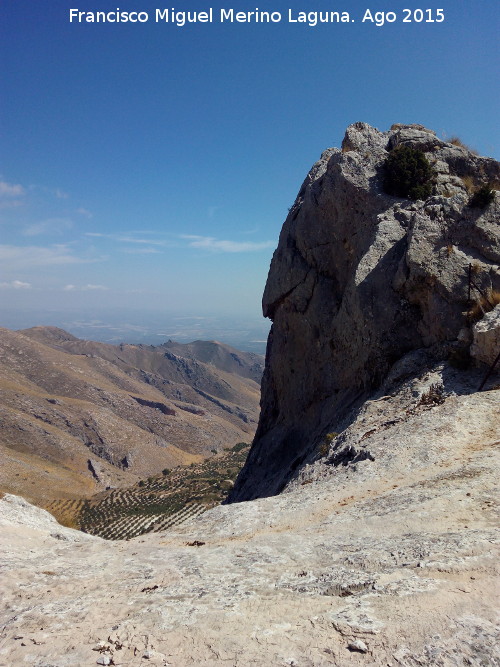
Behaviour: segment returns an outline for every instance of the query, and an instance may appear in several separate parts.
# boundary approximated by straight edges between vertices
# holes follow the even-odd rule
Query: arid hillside
[[[251,440],[257,421],[260,390],[257,381],[263,360],[257,355],[241,352],[215,342],[185,346],[169,343],[165,346],[122,345],[116,346],[78,339],[62,330],[50,327],[37,327],[17,332],[0,328],[0,415],[2,422],[0,449],[3,460],[0,475],[0,491],[17,493],[42,506],[56,498],[89,496],[108,487],[129,486],[142,478],[161,473],[162,469],[199,461],[239,442]],[[196,358],[197,349],[203,349],[208,362]]]

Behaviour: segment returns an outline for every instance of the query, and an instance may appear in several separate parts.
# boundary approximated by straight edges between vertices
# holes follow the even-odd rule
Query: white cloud
[[[156,251],[150,246],[165,247],[171,247],[177,245],[171,241],[163,239],[145,238],[138,236],[134,236],[135,232],[108,234],[97,232],[86,232],[85,236],[96,238],[101,238],[110,239],[117,242],[136,245],[146,245],[150,248],[143,250],[122,249],[123,252],[136,253],[150,253],[159,252],[161,251]],[[142,231],[141,234],[155,234],[152,232]]]
[[[85,263],[96,260],[83,259],[74,255],[68,246],[61,244],[46,247],[40,246],[24,246],[0,245],[0,261],[3,270],[18,270],[22,268],[30,269],[36,267],[56,266],[63,265]]]
[[[55,194],[56,198],[61,199],[65,199],[69,198],[69,194],[68,194],[65,192],[58,188],[55,190]]]
[[[181,238],[186,239],[189,247],[206,249],[212,251],[233,253],[258,251],[275,247],[276,241],[252,242],[242,242],[226,240],[218,240],[213,237],[208,237],[196,235],[181,235]]]
[[[157,240],[137,238],[132,237],[128,236],[118,236],[116,237],[112,237],[121,242],[140,244],[144,244],[153,245],[163,246],[167,245],[167,242],[162,240]]]
[[[25,289],[31,289],[31,285],[30,283],[17,280],[14,280],[10,282],[0,282],[0,288]]]
[[[67,218],[51,218],[40,222],[32,224],[23,231],[23,235],[28,236],[34,236],[46,234],[53,234],[58,235],[72,228],[73,224],[71,220]]]
[[[10,184],[4,181],[0,181],[0,196],[5,197],[16,197],[21,196],[25,194],[25,189],[19,184]]]
[[[142,248],[125,248],[121,251],[128,254],[164,254],[163,251],[159,250],[156,248],[144,247],[140,247]]]
[[[92,212],[82,207],[76,209],[76,213],[85,217],[89,218],[89,219],[93,217],[93,216]]]
[[[103,285],[97,284],[89,284],[82,286],[77,286],[73,284],[68,284],[63,287],[63,291],[105,291],[109,289],[109,288]]]

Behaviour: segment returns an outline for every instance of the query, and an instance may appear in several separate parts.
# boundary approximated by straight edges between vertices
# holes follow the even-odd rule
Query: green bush
[[[492,189],[490,185],[484,185],[474,192],[469,201],[469,206],[475,208],[479,208],[483,209],[487,206],[494,200],[495,196],[494,190]]]
[[[432,194],[435,172],[422,151],[402,144],[390,152],[384,164],[384,189],[386,193],[395,196],[407,198],[414,200],[421,199],[426,199]]]
[[[246,447],[249,446],[247,443],[241,442],[233,446],[230,450],[231,451],[236,453],[240,451]]]

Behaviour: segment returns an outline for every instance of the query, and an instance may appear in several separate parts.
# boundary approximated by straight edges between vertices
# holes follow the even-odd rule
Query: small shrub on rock
[[[447,143],[449,143],[453,145],[458,147],[463,148],[474,155],[480,155],[477,151],[466,144],[457,136],[453,136],[448,139],[446,139]]]
[[[390,152],[384,164],[384,190],[388,194],[413,200],[421,199],[426,200],[432,193],[435,173],[423,152],[405,145],[400,145]]]
[[[419,401],[418,405],[421,406],[430,407],[444,403],[445,399],[444,388],[442,385],[435,383],[437,384],[431,384],[427,391],[422,394]]]
[[[469,200],[469,206],[473,208],[479,208],[484,209],[493,201],[495,197],[495,193],[489,184],[482,186],[475,191]]]

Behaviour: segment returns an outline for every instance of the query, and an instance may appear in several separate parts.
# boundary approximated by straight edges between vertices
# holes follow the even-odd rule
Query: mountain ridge
[[[0,330],[1,361],[0,404],[3,426],[0,444],[7,463],[1,474],[0,490],[20,493],[35,501],[52,498],[60,490],[63,495],[88,495],[106,487],[129,485],[162,469],[198,461],[227,446],[251,439],[258,414],[259,386],[250,376],[256,376],[259,356],[240,352],[226,346],[219,354],[219,367],[196,360],[194,347],[189,348],[189,357],[174,355],[163,348],[128,345],[115,346],[79,339],[56,327],[36,327],[16,332],[5,329]],[[241,376],[224,370],[224,358],[237,355]],[[32,481],[40,477],[54,482],[40,486]]]

